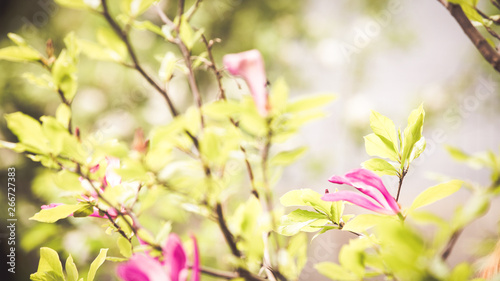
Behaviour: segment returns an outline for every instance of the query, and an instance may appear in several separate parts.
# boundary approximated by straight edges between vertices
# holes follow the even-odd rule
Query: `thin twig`
[[[463,229],[458,229],[460,230],[455,231],[450,238],[441,256],[442,259],[445,260],[448,258],[458,239],[462,233],[463,231]]]
[[[397,202],[399,200],[400,194],[401,191],[404,178],[406,175],[408,171],[408,169],[403,168],[402,174],[400,175],[398,187],[396,199]]]
[[[202,39],[206,47],[210,62],[209,68],[212,69],[212,70],[215,75],[220,94],[219,98],[224,100],[226,99],[225,92],[224,88],[223,88],[221,80],[222,80],[222,72],[217,68],[215,60],[212,53],[212,49],[214,41],[212,40],[208,41],[204,35],[202,35]]]
[[[165,99],[167,103],[172,116],[177,116],[178,112],[172,102],[166,90],[162,87],[144,70],[139,62],[131,43],[128,37],[128,33],[124,31],[112,17],[109,11],[106,0],[100,0],[103,8],[101,13],[105,18],[115,32],[125,44],[133,63],[133,67],[145,78],[147,82],[155,88]]]

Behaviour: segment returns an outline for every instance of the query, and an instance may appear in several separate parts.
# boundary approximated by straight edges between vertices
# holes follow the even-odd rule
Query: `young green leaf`
[[[408,119],[408,124],[404,131],[404,136],[402,148],[402,152],[401,159],[402,163],[408,163],[410,160],[410,156],[413,149],[415,145],[422,137],[422,133],[425,115],[425,112],[422,104],[420,107],[412,111]]]
[[[64,276],[63,272],[62,265],[57,252],[50,248],[42,247],[40,250],[40,256],[37,273],[45,273],[55,278],[51,280],[64,280]]]
[[[93,281],[95,277],[96,273],[96,272],[101,265],[103,264],[106,259],[106,257],[108,249],[101,249],[99,254],[93,262],[91,263],[88,274],[87,281]]]
[[[389,221],[397,221],[397,216],[390,216],[370,214],[364,214],[356,216],[352,219],[346,222],[342,230],[346,231],[350,231],[358,233],[361,233],[379,224]]]
[[[365,143],[365,148],[368,155],[372,156],[376,156],[389,159],[396,162],[399,161],[398,151],[394,150],[394,146],[391,142],[384,138],[383,139],[373,133],[364,137]]]
[[[78,271],[76,266],[71,255],[70,254],[66,261],[65,265],[65,269],[67,276],[67,281],[77,281],[78,279]]]
[[[16,112],[9,114],[5,115],[6,120],[8,128],[16,135],[21,143],[26,146],[26,149],[31,152],[39,154],[45,154],[49,153],[49,147],[47,144],[48,141],[45,136],[41,129],[41,125],[38,121],[31,117],[20,112]]]
[[[32,62],[40,60],[42,57],[40,53],[34,49],[30,47],[26,46],[9,46],[11,47],[7,47],[0,49],[0,60],[4,60],[16,62]]]
[[[28,220],[35,220],[41,222],[49,223],[53,223],[61,219],[66,218],[82,207],[81,205],[60,205],[53,208],[47,209],[43,209]]]
[[[122,236],[120,236],[117,241],[117,244],[120,252],[124,257],[128,258],[132,256],[132,246],[129,241]]]
[[[297,209],[289,214],[282,217],[279,225],[277,231],[279,233],[286,236],[291,236],[296,234],[303,229],[308,226],[318,221],[320,225],[324,225],[328,223],[327,217],[325,215],[318,213],[305,210]],[[309,230],[312,231],[316,231],[320,228]]]
[[[408,211],[408,213],[412,212],[412,211],[430,204],[449,196],[458,191],[462,187],[463,182],[459,180],[453,180],[448,182],[437,185],[429,188],[424,191],[416,197]]]
[[[370,126],[375,134],[382,139],[386,139],[383,141],[386,142],[385,140],[393,144],[393,151],[399,151],[398,144],[398,140],[396,132],[395,126],[392,120],[381,114],[375,111],[372,111],[370,117]]]
[[[315,265],[314,264],[315,269],[321,274],[332,280],[346,281],[350,281],[359,280],[359,278],[351,272],[339,265],[334,263],[328,262],[322,262]]]
[[[284,166],[289,165],[295,162],[301,157],[302,157],[307,150],[307,147],[302,147],[289,151],[283,151],[274,156],[270,161],[271,165],[276,166]]]
[[[398,170],[391,164],[385,160],[377,158],[373,158],[366,161],[361,164],[363,168],[370,170],[374,172],[380,176],[385,175],[396,175],[398,174]]]
[[[61,6],[74,9],[88,9],[88,6],[86,5],[84,0],[55,0],[55,2]]]

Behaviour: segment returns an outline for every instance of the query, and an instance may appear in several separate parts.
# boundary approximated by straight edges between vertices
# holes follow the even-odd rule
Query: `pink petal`
[[[90,167],[89,171],[91,172],[89,173],[94,173],[98,171],[100,166],[101,165],[97,164],[94,166]]]
[[[365,197],[355,192],[351,191],[347,191],[339,191],[332,193],[324,194],[321,199],[325,201],[346,201],[366,209],[376,212],[384,214],[391,215],[395,214],[392,209],[387,209],[377,205]]]
[[[175,234],[170,234],[165,246],[164,245],[163,251],[164,259],[163,263],[167,268],[170,277],[170,281],[178,281],[182,280],[179,277],[183,270],[187,268],[187,259],[186,254],[181,241],[179,237]]]
[[[377,189],[371,186],[365,185],[367,184],[360,183],[349,178],[341,176],[332,176],[329,180],[330,182],[338,184],[344,184],[352,186],[359,190],[361,192],[367,195],[373,199],[381,205],[387,208],[391,208],[390,207],[383,196],[380,193]]]
[[[371,189],[370,187],[374,187],[382,194],[385,199],[384,205],[385,207],[389,206],[396,214],[401,210],[396,201],[392,196],[387,190],[382,181],[380,177],[373,172],[369,170],[363,169],[356,169],[346,174],[346,178],[350,179],[355,185],[354,186],[361,190],[363,187]],[[357,184],[361,183],[362,185]]]
[[[151,257],[141,254],[135,254],[124,264],[119,265],[117,269],[117,273],[120,278],[125,281],[170,281],[169,277],[160,263],[155,259]]]
[[[191,238],[193,242],[194,250],[194,256],[192,270],[192,276],[191,280],[194,281],[199,281],[200,279],[200,267],[199,250],[198,246],[197,241],[194,235],[191,235]]]
[[[62,203],[51,203],[48,205],[42,205],[41,207],[42,211],[44,209],[49,209],[54,208],[58,206],[63,205]]]
[[[223,63],[224,65],[232,75],[241,76],[247,84],[251,92],[254,101],[260,114],[263,116],[267,116],[269,110],[269,106],[267,86],[267,80],[265,72],[264,62],[261,53],[256,49],[236,54],[228,54],[223,57]]]

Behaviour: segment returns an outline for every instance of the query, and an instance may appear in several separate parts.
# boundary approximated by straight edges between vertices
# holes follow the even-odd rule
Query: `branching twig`
[[[137,70],[146,80],[149,84],[153,86],[165,99],[168,105],[169,109],[171,113],[174,117],[178,115],[178,112],[172,102],[165,88],[161,87],[143,68],[139,62],[131,43],[128,37],[128,33],[124,32],[124,31],[113,18],[109,12],[106,0],[100,0],[103,8],[101,13],[117,35],[118,35],[125,45],[132,60],[133,64],[133,68]]]
[[[498,72],[500,72],[500,55],[488,42],[481,34],[472,24],[470,20],[467,17],[462,9],[459,5],[453,4],[443,0],[437,0],[440,2],[446,7],[468,37],[487,62]]]
[[[399,199],[401,190],[403,181],[408,171],[408,169],[403,168],[402,173],[400,176],[399,181],[397,193],[396,200],[397,202]]]

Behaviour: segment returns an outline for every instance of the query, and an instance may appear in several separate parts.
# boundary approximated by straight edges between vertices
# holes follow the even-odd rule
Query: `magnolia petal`
[[[186,254],[181,241],[179,237],[175,234],[170,234],[166,244],[163,249],[164,259],[163,263],[167,268],[170,277],[170,281],[184,281],[179,278],[183,270],[187,268],[187,259]]]
[[[393,210],[384,208],[377,205],[365,197],[355,192],[351,191],[338,191],[334,193],[330,193],[323,195],[321,199],[325,201],[346,201],[366,209],[383,214],[392,215],[396,213]]]
[[[199,281],[201,277],[200,270],[200,265],[199,250],[198,246],[197,241],[194,235],[191,235],[191,238],[193,242],[194,250],[194,254],[192,272],[192,276],[191,280],[194,281]]]
[[[356,188],[356,189],[370,197],[380,204],[382,206],[387,207],[385,208],[390,208],[389,204],[385,201],[385,199],[376,188],[373,187],[359,182],[343,176],[333,176],[328,180],[331,182],[337,184],[344,184],[349,185]]]
[[[253,99],[260,114],[264,116],[267,116],[269,109],[269,104],[267,86],[267,81],[263,59],[261,53],[256,49],[234,54],[228,54],[223,57],[223,64],[232,75],[241,76],[247,84],[251,92]]]
[[[373,172],[369,170],[365,169],[355,169],[345,175],[345,177],[353,182],[355,187],[357,183],[361,183],[369,187],[373,187],[377,189],[381,193],[385,199],[386,204],[381,205],[388,206],[396,213],[400,212],[400,208],[396,201],[392,196],[387,190],[382,181],[380,177]]]
[[[140,254],[134,254],[126,263],[119,265],[117,269],[117,273],[120,278],[125,281],[171,281],[164,269],[162,265],[155,259],[146,255]]]

